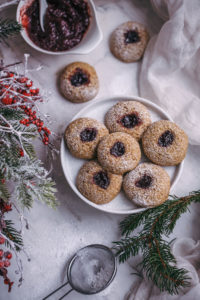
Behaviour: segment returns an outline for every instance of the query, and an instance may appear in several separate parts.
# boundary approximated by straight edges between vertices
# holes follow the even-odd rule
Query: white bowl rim
[[[65,172],[64,167],[64,151],[65,145],[64,138],[62,138],[60,152],[60,156],[62,168],[65,177],[68,183],[76,195],[89,205],[101,211],[108,213],[120,215],[135,214],[143,211],[149,209],[147,208],[140,208],[124,210],[120,211],[115,209],[108,210],[107,211],[105,207],[101,207],[101,205],[96,204],[89,200],[80,193],[72,181],[69,177]],[[164,114],[168,119],[169,120],[173,122],[173,120],[171,116],[161,107],[151,101],[141,97],[137,96],[131,96],[115,95],[117,96],[108,97],[104,97],[100,99],[98,99],[92,102],[87,105],[82,109],[72,118],[70,122],[82,116],[82,114],[86,111],[92,106],[102,101],[116,99],[120,98],[126,101],[127,100],[134,100],[139,101],[142,103],[147,104],[153,107],[157,110]],[[180,178],[181,175],[183,170],[184,160],[177,166],[178,168],[177,175],[170,188],[170,191],[174,188]]]
[[[93,14],[94,18],[94,22],[96,26],[96,28],[98,32],[98,38],[94,44],[90,46],[87,50],[81,50],[81,45],[79,48],[79,44],[74,47],[70,50],[58,51],[55,52],[46,50],[36,45],[29,37],[26,32],[25,28],[22,27],[22,29],[20,33],[23,38],[31,47],[40,52],[51,55],[77,55],[87,54],[89,53],[97,47],[102,40],[103,39],[103,35],[99,25],[99,21],[98,20],[95,6],[93,2],[93,0],[87,0],[89,4]],[[25,1],[35,1],[33,0],[20,0],[17,7],[16,15],[16,19],[21,25],[20,12],[20,11],[23,5],[25,5]]]

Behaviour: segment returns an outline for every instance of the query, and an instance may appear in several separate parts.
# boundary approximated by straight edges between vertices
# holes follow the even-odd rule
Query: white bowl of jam
[[[21,34],[26,42],[35,49],[43,53],[56,55],[65,54],[86,54],[92,51],[99,44],[102,39],[102,35],[96,15],[95,7],[92,0],[47,0],[48,6],[44,18],[44,25],[45,31],[43,32],[40,26],[39,17],[39,0],[21,0],[18,5],[17,12],[17,21],[22,24],[23,28]]]

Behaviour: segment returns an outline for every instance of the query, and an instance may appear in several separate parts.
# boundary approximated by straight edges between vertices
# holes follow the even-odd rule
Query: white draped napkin
[[[200,0],[151,0],[154,10],[165,22],[158,35],[152,37],[148,45],[143,58],[139,83],[140,95],[155,102],[165,109],[173,118],[176,123],[185,130],[189,137],[191,144],[200,145]]]
[[[188,270],[188,274],[191,279],[191,283],[190,287],[185,288],[180,291],[179,295],[175,295],[171,296],[166,292],[161,293],[159,289],[149,281],[146,279],[137,278],[134,283],[125,299],[128,300],[176,300],[180,299],[181,300],[200,300],[200,241],[196,242],[192,239],[188,238],[180,238],[175,241],[172,246],[172,252],[176,258],[178,267],[183,268]],[[130,261],[130,263],[134,269],[134,260]]]

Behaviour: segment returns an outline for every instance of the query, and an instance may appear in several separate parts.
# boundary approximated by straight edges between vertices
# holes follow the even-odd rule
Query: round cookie
[[[89,159],[93,158],[96,154],[96,149],[98,144],[102,137],[108,134],[108,129],[100,122],[94,119],[90,118],[80,118],[71,122],[67,127],[65,131],[64,138],[68,148],[72,155],[78,158]]]
[[[91,201],[97,204],[104,204],[110,202],[114,198],[115,198],[120,191],[122,182],[122,176],[120,175],[113,174],[104,170],[96,161],[89,161],[84,164],[79,171],[76,182],[77,187],[81,194]]]
[[[141,157],[141,153],[139,145],[137,141],[133,137],[126,133],[120,132],[116,132],[103,137],[98,146],[97,152],[98,160],[102,167],[111,172],[115,174],[123,174],[135,168],[139,162]]]
[[[138,140],[139,140],[143,133],[151,123],[151,119],[150,114],[146,107],[142,104],[140,102],[134,101],[121,101],[116,104],[110,108],[105,117],[105,123],[110,132],[125,132],[131,135]]]
[[[168,174],[164,169],[159,166],[149,163],[142,163],[124,177],[123,184],[123,188],[126,195],[129,199],[137,205],[144,207],[151,207],[159,205],[166,201],[168,197],[170,188],[170,178]]]
[[[170,121],[166,120],[161,120],[151,124],[148,128],[144,133],[142,139],[142,143],[144,152],[147,157],[153,162],[159,165],[166,166],[176,165],[180,163],[185,157],[187,151],[188,145],[188,138],[185,132],[176,124]]]
[[[90,65],[86,63],[82,62],[75,62],[66,66],[60,78],[60,89],[62,93],[66,99],[72,102],[79,103],[88,101],[92,99],[97,95],[99,88],[99,82],[97,74],[94,68]]]
[[[119,59],[124,62],[133,62],[137,61],[142,57],[146,47],[149,39],[149,35],[146,29],[142,24],[135,22],[130,21],[120,25],[120,26],[115,29],[111,36],[110,45],[111,52]]]

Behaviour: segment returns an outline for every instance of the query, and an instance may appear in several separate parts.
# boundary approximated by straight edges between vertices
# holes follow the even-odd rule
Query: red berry
[[[4,253],[4,252],[1,248],[0,250],[0,258],[2,258]]]
[[[0,269],[4,267],[4,262],[2,261],[0,261]]]
[[[24,91],[22,93],[23,95],[28,97],[32,95],[31,94]]]
[[[7,267],[9,267],[11,263],[10,262],[7,258],[4,262],[4,266]]]
[[[5,238],[2,236],[0,236],[0,244],[4,244],[5,242]]]
[[[35,94],[36,93],[36,89],[30,89],[30,93]]]
[[[10,280],[6,278],[4,281],[4,285],[5,283],[6,285],[10,283]]]
[[[21,83],[24,83],[29,79],[25,77],[21,77],[20,79],[19,77],[17,81]]]
[[[12,253],[10,252],[6,252],[5,255],[6,258],[10,260],[12,257]]]
[[[12,210],[12,205],[10,204],[6,204],[5,203],[4,208],[6,211],[7,212]]]
[[[20,149],[20,156],[23,157],[24,155],[24,153],[23,149]]]

